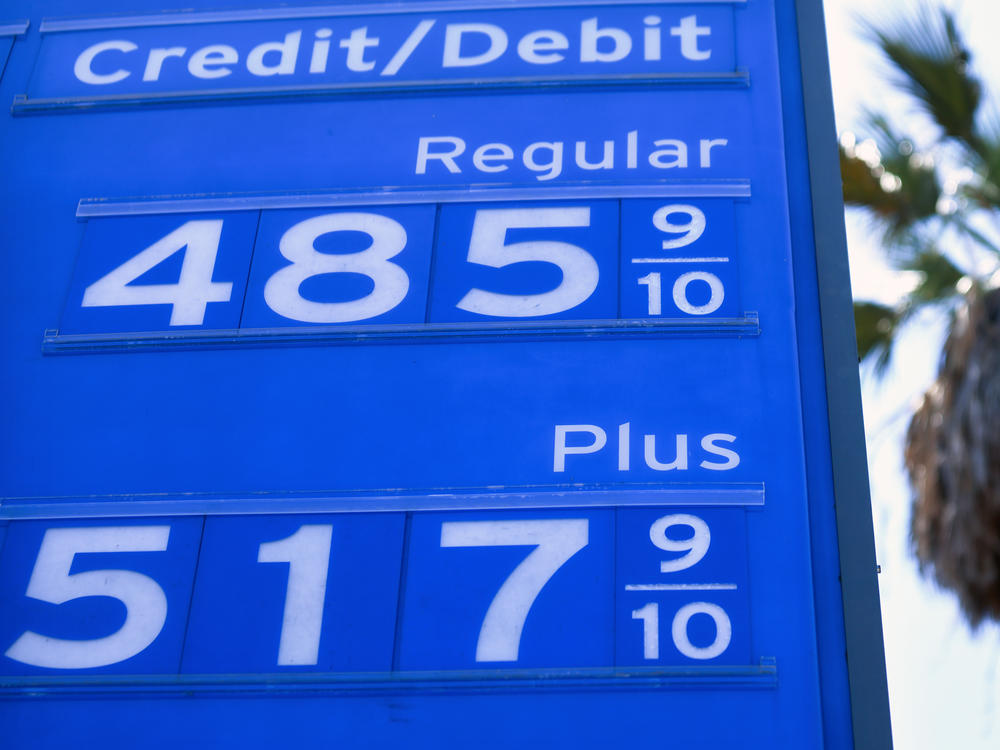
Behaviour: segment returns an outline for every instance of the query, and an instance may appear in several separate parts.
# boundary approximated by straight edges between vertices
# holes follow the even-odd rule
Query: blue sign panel
[[[314,325],[361,325],[521,322],[543,319],[592,320],[747,317],[739,307],[738,258],[734,257],[733,200],[713,199],[683,203],[662,199],[435,204],[418,206],[360,206],[340,209],[161,215],[90,220],[60,329],[64,333],[245,329]]]
[[[227,215],[200,215],[176,221],[174,217],[132,218],[89,221],[60,329],[68,333],[185,329],[192,326],[216,328],[236,327],[239,321],[253,241],[257,227],[257,214],[240,213]]]
[[[614,663],[612,618],[613,572],[612,512],[600,511],[545,513],[430,514],[414,519],[410,540],[411,550],[422,547],[429,552],[413,556],[404,604],[404,624],[400,646],[400,668],[413,670],[452,669],[515,666],[525,668],[606,666]]]
[[[681,665],[724,663],[750,663],[750,644],[746,547],[745,512],[716,509],[672,509],[666,513],[660,510],[627,510],[618,514],[618,549],[627,552],[619,555],[616,568],[618,594],[616,664]]]
[[[10,642],[2,662],[4,674],[148,674],[323,673],[464,670],[491,667],[547,668],[725,664],[751,668],[744,509],[666,508],[587,509],[359,514],[264,515],[71,521],[17,521],[12,524],[3,559],[4,643]]]
[[[0,669],[4,674],[101,673],[149,674],[175,672],[179,664],[187,622],[186,605],[190,599],[202,519],[158,519],[150,524],[127,519],[113,524],[95,521],[25,522],[13,525],[4,544],[0,590],[4,651]]]
[[[853,413],[825,380],[823,360],[849,370],[823,346],[809,182],[796,15],[807,20],[812,4],[781,1],[430,0],[313,6],[222,0],[207,8],[164,13],[159,0],[13,0],[12,14],[39,16],[14,47],[0,86],[11,112],[0,120],[0,152],[10,187],[0,204],[5,439],[0,447],[0,724],[12,748],[151,746],[612,747],[628,744],[758,748],[859,747],[869,735],[859,685],[875,684],[843,659],[857,637],[850,572],[869,563],[835,515],[830,414]]]
[[[312,324],[341,325],[352,323],[423,323],[427,302],[435,211],[432,205],[364,211],[357,210],[269,212],[262,214],[248,293],[243,305],[246,327],[262,327]]]
[[[2,80],[3,75],[11,48],[16,38],[25,34],[29,25],[27,21],[11,22],[0,21],[0,80]]]
[[[734,3],[694,3],[620,6],[606,3],[578,7],[516,8],[467,8],[413,2],[413,11],[362,6],[279,12],[206,15],[195,24],[164,16],[139,24],[124,21],[93,30],[85,24],[49,22],[47,31],[75,31],[46,35],[29,91],[32,99],[175,95],[179,92],[215,93],[259,89],[273,94],[288,89],[384,89],[415,83],[422,87],[487,80],[516,84],[532,78],[567,79],[578,77],[649,75],[658,77],[735,73]]]
[[[181,672],[189,674],[293,671],[330,672],[383,672],[391,670],[402,547],[404,519],[399,513],[378,516],[342,515],[213,517],[206,521]]]

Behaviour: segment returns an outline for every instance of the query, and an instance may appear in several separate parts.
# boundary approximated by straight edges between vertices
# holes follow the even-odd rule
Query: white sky
[[[899,750],[997,750],[1000,746],[1000,626],[983,626],[973,635],[964,623],[953,598],[919,576],[908,542],[910,493],[901,468],[901,443],[914,402],[933,379],[945,323],[930,314],[916,324],[901,342],[893,368],[881,384],[867,374],[863,380],[878,558],[883,570],[880,580],[895,746]],[[861,123],[864,107],[886,112],[894,122],[917,124],[905,98],[886,92],[886,67],[860,33],[857,18],[889,19],[918,6],[917,0],[825,0],[838,131],[853,130]],[[973,65],[984,81],[991,82],[1000,96],[1000,0],[941,0],[937,3],[953,9],[973,54]],[[855,298],[891,302],[905,289],[906,281],[885,266],[863,218],[848,214],[848,230]]]

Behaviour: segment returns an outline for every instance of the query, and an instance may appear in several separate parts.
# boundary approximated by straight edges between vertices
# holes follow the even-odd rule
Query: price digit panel
[[[750,666],[753,651],[747,591],[746,509],[660,507],[498,511],[338,513],[10,522],[0,559],[0,672],[10,680],[83,674],[184,675],[269,674],[287,672],[338,673],[458,672],[481,669],[556,669],[634,667]]]
[[[309,327],[353,327],[506,324],[515,326],[534,321],[737,318],[741,314],[734,198],[656,198],[650,199],[468,203],[269,210],[92,218],[88,222],[60,327],[61,335]]]

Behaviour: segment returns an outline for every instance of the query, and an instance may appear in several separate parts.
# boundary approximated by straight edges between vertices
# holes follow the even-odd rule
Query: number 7
[[[588,519],[567,519],[562,520],[446,522],[442,524],[441,547],[534,546],[534,550],[513,570],[497,592],[486,613],[478,637],[475,661],[480,662],[517,661],[523,627],[529,612],[539,593],[560,567],[588,544]]]

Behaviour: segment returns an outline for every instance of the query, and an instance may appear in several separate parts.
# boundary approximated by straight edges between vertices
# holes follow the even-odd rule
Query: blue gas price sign
[[[851,351],[847,300],[831,164],[820,156],[825,78],[817,4],[808,0],[434,0],[293,6],[232,0],[176,12],[155,0],[8,0],[11,23],[0,23],[0,95],[11,107],[0,120],[0,157],[9,187],[0,203],[3,410],[7,436],[0,448],[0,724],[11,747],[132,747],[221,746],[616,747],[626,743],[724,748],[881,747],[886,728],[871,537]]]
[[[686,513],[662,509],[457,512],[229,516],[13,523],[2,559],[5,657],[2,672],[7,675],[98,674],[201,675],[244,673],[329,673],[462,670],[498,666],[544,668],[719,664],[750,666],[744,509],[699,509]]]
[[[243,329],[317,325],[433,325],[478,321],[666,319],[691,316],[740,317],[732,199],[698,199],[684,204],[667,197],[657,200],[450,204],[245,212],[94,219],[88,223],[75,276],[60,327],[62,333]]]
[[[449,85],[496,79],[561,79],[583,74],[641,75],[650,73],[731,74],[735,72],[734,8],[742,1],[695,3],[591,3],[501,4],[491,7],[478,4],[413,2],[391,9],[336,6],[321,10],[204,15],[195,26],[176,25],[163,16],[151,24],[125,24],[126,31],[112,35],[82,25],[50,23],[48,29],[78,31],[47,37],[27,101],[99,95],[123,97],[194,95],[250,88],[293,87],[297,89],[393,87],[436,80]]]

